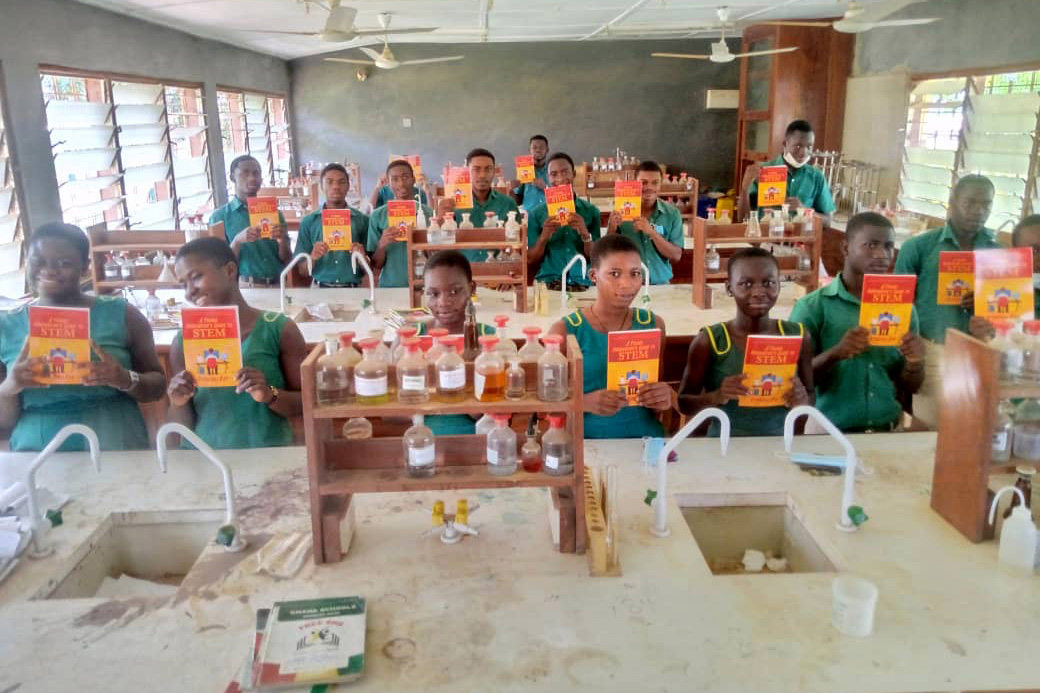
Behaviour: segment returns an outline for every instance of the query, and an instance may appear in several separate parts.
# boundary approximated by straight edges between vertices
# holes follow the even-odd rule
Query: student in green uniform
[[[529,139],[529,152],[532,157],[535,170],[535,179],[529,183],[522,183],[514,178],[511,187],[513,199],[519,204],[521,208],[529,212],[539,205],[545,202],[544,190],[548,183],[547,164],[546,159],[549,149],[549,141],[544,135],[536,134]]]
[[[403,240],[397,241],[393,233],[384,233],[388,226],[388,218],[387,205],[375,209],[369,219],[366,246],[371,255],[373,268],[380,270],[378,284],[379,288],[408,287],[407,269],[408,265],[406,244]],[[414,200],[411,193],[415,180],[411,165],[407,161],[397,160],[388,165],[386,173],[397,200]],[[424,204],[422,209],[428,220],[433,217],[433,211]]]
[[[1034,316],[1040,319],[1040,214],[1033,214],[1023,218],[1014,228],[1011,237],[1012,247],[1026,247],[1031,249],[1033,253]],[[969,325],[970,333],[977,338],[986,340],[992,339],[995,333],[992,323],[982,316],[972,316]]]
[[[428,328],[444,328],[451,335],[462,335],[468,307],[476,288],[470,263],[460,251],[446,250],[435,253],[426,263],[424,275],[424,303],[434,317],[432,324],[421,323],[418,335],[426,335]],[[428,416],[424,422],[436,435],[472,434],[475,430],[475,421],[471,417],[461,414]],[[495,335],[494,328],[478,323],[479,335]]]
[[[386,204],[386,202],[392,199],[397,199],[390,184],[388,175],[385,173],[380,175],[378,182],[371,195],[369,201],[373,210]],[[415,199],[418,195],[420,204],[429,204],[428,179],[423,175],[418,175],[415,183],[412,188],[411,199]]]
[[[240,267],[239,280],[242,286],[278,286],[280,273],[292,255],[284,216],[278,211],[279,224],[272,229],[272,239],[261,239],[260,228],[250,225],[247,199],[256,197],[262,183],[262,174],[259,162],[253,156],[243,155],[232,160],[229,170],[231,179],[235,186],[235,196],[227,204],[213,212],[210,218],[210,224],[224,222],[226,238],[235,254]]]
[[[638,248],[632,240],[619,234],[609,234],[592,245],[589,275],[595,285],[596,301],[587,309],[579,309],[552,325],[549,334],[575,335],[583,356],[584,432],[585,438],[658,437],[665,433],[657,413],[676,408],[676,393],[666,382],[645,383],[638,390],[638,406],[629,406],[617,386],[609,387],[607,381],[607,350],[608,334],[615,331],[661,329],[662,349],[666,333],[664,320],[648,310],[630,307],[642,285],[641,259]]]
[[[783,151],[780,156],[763,164],[752,164],[745,170],[742,180],[741,193],[738,197],[738,219],[745,219],[749,210],[757,210],[758,177],[762,167],[787,165],[787,203],[792,211],[804,206],[813,209],[823,217],[823,226],[828,228],[835,206],[832,195],[826,180],[821,172],[809,163],[813,153],[815,137],[811,124],[804,120],[795,120],[788,125],[783,142]]]
[[[867,330],[859,325],[860,305],[864,274],[890,273],[894,251],[894,232],[891,222],[885,217],[872,211],[854,215],[848,222],[843,247],[845,257],[844,268],[832,282],[800,299],[792,311],[791,320],[802,324],[813,341],[814,353],[813,366],[818,408],[839,428],[847,432],[880,431],[893,430],[902,416],[899,392],[914,393],[920,388],[925,375],[924,344],[920,337],[917,310],[912,311],[910,329],[898,347],[869,347]]]
[[[565,225],[561,225],[555,216],[550,216],[545,202],[534,208],[529,214],[528,243],[528,264],[535,273],[535,279],[549,284],[550,288],[559,288],[562,272],[567,263],[578,253],[588,257],[593,242],[600,237],[600,210],[575,194],[574,199],[576,213],[571,214]],[[575,175],[573,159],[566,153],[558,152],[550,156],[547,164],[550,186],[571,186]],[[590,285],[589,279],[582,276],[580,266],[577,262],[571,269],[567,279],[568,288],[582,290]]]
[[[972,307],[973,296],[967,295],[960,306],[937,305],[938,264],[940,252],[1002,247],[996,241],[995,232],[985,227],[993,203],[995,188],[989,179],[980,175],[966,175],[959,179],[952,192],[947,224],[942,227],[916,236],[903,243],[896,260],[895,273],[900,274],[917,274],[915,304],[921,323],[921,336],[937,343],[944,343],[947,328],[952,327],[963,332],[968,331]]]
[[[518,212],[517,221],[521,221],[516,203],[508,196],[496,191],[492,187],[495,175],[496,165],[495,157],[488,149],[476,148],[467,153],[466,162],[470,174],[474,204],[472,208],[454,208],[453,200],[447,200],[454,212],[455,222],[462,223],[463,213],[470,214],[470,219],[476,228],[484,228],[487,213],[494,213],[504,224],[510,211]],[[486,251],[478,250],[462,251],[470,262],[483,262],[487,255]]]
[[[768,317],[780,292],[780,274],[777,260],[767,251],[759,246],[739,250],[728,260],[726,290],[733,297],[737,311],[733,320],[704,327],[690,345],[687,363],[679,390],[679,407],[683,414],[691,415],[711,406],[720,407],[729,416],[732,436],[763,436],[782,435],[789,407],[813,403],[812,343],[800,324]],[[802,336],[802,345],[793,386],[785,396],[785,405],[773,407],[741,407],[738,402],[739,397],[750,393],[743,374],[747,340],[750,335],[771,335]],[[709,435],[718,436],[720,429],[717,421],[712,421]]]
[[[175,270],[185,289],[187,301],[196,306],[238,306],[243,366],[236,374],[237,385],[233,387],[197,387],[191,372],[185,369],[182,336],[178,334],[171,349],[170,362],[173,373],[167,392],[170,400],[169,419],[190,427],[213,448],[234,449],[291,445],[293,438],[289,419],[301,414],[300,367],[306,355],[306,345],[297,325],[282,314],[258,310],[248,305],[239,290],[237,262],[229,246],[220,239],[201,238],[184,245],[176,255]]]
[[[82,385],[40,385],[35,378],[43,364],[28,355],[29,310],[26,305],[0,315],[0,429],[10,431],[11,450],[42,450],[63,426],[74,423],[85,424],[97,433],[102,450],[145,449],[150,443],[138,403],[159,400],[165,390],[165,378],[155,351],[151,329],[146,317],[120,297],[82,294],[81,283],[89,271],[89,241],[81,229],[70,224],[52,223],[41,226],[32,235],[28,244],[27,277],[35,298],[31,305],[88,308],[91,344],[90,363]],[[85,450],[83,437],[69,437],[60,450]]]
[[[349,176],[342,164],[330,163],[322,170],[320,178],[325,200],[322,208],[306,216],[301,222],[295,250],[295,254],[306,253],[312,257],[314,264],[314,279],[320,287],[356,287],[360,285],[360,276],[352,269],[351,252],[343,250],[331,252],[323,239],[322,212],[327,209],[349,210],[351,222],[352,249],[364,253],[368,227],[368,217],[357,210],[349,207],[346,200],[349,189]],[[302,272],[308,272],[306,264],[301,264]]]
[[[607,233],[618,232],[632,239],[640,249],[641,255],[650,272],[650,284],[667,284],[673,276],[672,263],[680,261],[682,254],[682,218],[678,208],[658,198],[662,177],[661,167],[655,161],[643,161],[638,166],[636,179],[642,182],[641,215],[633,221],[622,221],[620,212],[612,211],[608,219]]]

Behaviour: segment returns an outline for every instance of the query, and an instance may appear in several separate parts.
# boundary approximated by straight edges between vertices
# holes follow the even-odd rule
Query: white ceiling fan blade
[[[792,47],[788,47],[776,49],[733,54],[733,56],[737,58],[758,56],[790,52],[798,50],[797,46]]]
[[[424,27],[422,28],[407,28],[385,31],[381,29],[375,30],[354,30],[350,32],[357,36],[363,36],[376,35],[380,36],[400,34],[425,33],[436,31],[438,27]]]
[[[674,53],[656,53],[651,53],[652,57],[676,58],[683,59],[697,59],[706,60],[711,59],[709,55],[680,54]]]
[[[285,31],[271,30],[263,30],[243,29],[241,30],[250,33],[257,33],[270,34],[283,35],[306,36],[320,36],[322,32]]]
[[[397,62],[400,65],[411,65],[426,64],[461,60],[465,57],[460,55],[458,56],[449,56],[436,58],[416,60],[402,61]]]
[[[375,65],[376,63],[372,61],[357,60],[353,59],[335,58],[324,58],[324,61],[333,62],[353,64],[366,65]]]
[[[378,61],[382,56],[382,53],[367,47],[361,46],[357,47],[368,56],[374,60]]]
[[[787,20],[775,20],[773,21],[768,21],[754,22],[758,24],[777,26],[814,27],[830,27],[832,22],[820,21],[809,21]]]
[[[884,20],[873,22],[870,23],[871,27],[890,27],[909,26],[929,24],[941,20],[938,18],[920,18],[918,19],[906,19]]]

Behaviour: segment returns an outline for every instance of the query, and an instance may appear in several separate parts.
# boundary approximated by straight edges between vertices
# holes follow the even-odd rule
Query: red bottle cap
[[[499,342],[499,338],[496,336],[485,335],[478,338],[478,341],[482,346],[485,351],[489,351]]]
[[[372,338],[368,338],[360,341],[359,346],[364,350],[369,350],[377,348],[379,340]]]
[[[418,329],[414,327],[401,327],[398,331],[398,335],[402,340],[416,336],[418,332]]]
[[[563,427],[566,418],[565,414],[549,414],[547,418],[548,418],[551,427],[555,428],[559,428]]]
[[[355,336],[354,332],[347,331],[340,333],[339,338],[339,342],[341,346],[347,347],[351,346]]]
[[[498,315],[494,317],[494,321],[499,328],[505,327],[508,323],[510,317],[506,315]]]
[[[542,338],[543,343],[550,344],[554,344],[558,345],[563,343],[563,338],[561,335],[551,334]]]
[[[534,326],[527,326],[522,329],[523,334],[527,335],[534,336],[540,335],[542,331],[540,327]]]
[[[449,331],[445,328],[433,328],[428,331],[429,335],[437,339],[448,335]]]
[[[443,346],[448,347],[457,347],[457,337],[453,336],[443,336],[436,340]]]
[[[409,351],[419,351],[421,344],[420,339],[414,337],[410,337],[402,341],[403,346]]]

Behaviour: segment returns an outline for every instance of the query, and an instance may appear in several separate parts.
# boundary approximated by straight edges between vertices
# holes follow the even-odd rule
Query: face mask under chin
[[[790,166],[797,169],[803,167],[809,161],[810,157],[808,155],[804,160],[800,161],[796,160],[793,155],[785,151],[783,155],[784,161]]]

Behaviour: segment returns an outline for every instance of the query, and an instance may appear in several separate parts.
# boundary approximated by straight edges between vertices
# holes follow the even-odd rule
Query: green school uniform
[[[247,393],[236,394],[234,387],[206,387],[197,389],[193,402],[196,415],[195,433],[214,449],[241,449],[292,445],[293,440],[291,427],[288,420],[272,411],[267,405],[257,402]],[[280,389],[287,387],[281,364],[281,335],[288,318],[280,313],[262,311],[252,331],[242,340],[243,365],[261,370],[270,386]],[[179,332],[177,340],[183,339]]]
[[[663,436],[664,430],[655,413],[647,407],[637,406],[625,406],[612,416],[604,417],[588,413],[584,414],[584,438],[634,438]],[[583,392],[587,393],[607,388],[607,351],[608,335],[593,328],[579,310],[564,317],[564,322],[567,333],[575,336],[582,353],[583,363]],[[632,330],[649,330],[656,328],[656,317],[652,312],[642,309],[632,309]]]
[[[362,277],[352,269],[350,251],[329,251],[314,263],[313,279],[319,282],[335,284],[360,283]],[[294,253],[311,253],[316,243],[322,240],[323,229],[322,218],[323,205],[322,210],[316,211],[302,218]],[[367,241],[368,217],[357,210],[350,208],[351,228],[352,241],[365,246]]]
[[[518,212],[518,207],[512,199],[492,189],[485,204],[480,204],[474,195],[474,206],[470,208],[462,208],[456,209],[454,215],[456,223],[461,223],[463,219],[463,213],[469,214],[472,222],[476,228],[483,228],[487,212],[494,212],[503,223],[507,220],[508,211]],[[484,262],[487,256],[487,251],[479,250],[464,250],[463,253],[470,262]]]
[[[463,435],[475,433],[475,422],[470,416],[463,414],[449,414],[445,415],[434,415],[426,416],[424,423],[436,435]],[[478,323],[478,331],[480,336],[496,334],[494,328],[482,323]],[[419,336],[427,334],[427,323],[420,323],[417,334]],[[430,386],[435,388],[435,383]]]
[[[254,242],[243,243],[239,255],[239,277],[270,280],[277,280],[285,265],[278,255],[278,242],[272,239],[261,239]],[[242,231],[250,226],[247,203],[234,196],[227,204],[215,210],[211,215],[209,223],[212,225],[219,222],[224,222],[226,239],[229,243]],[[285,225],[285,219],[280,211],[278,217],[281,224]]]
[[[816,381],[816,407],[841,430],[884,429],[899,421],[902,412],[895,381],[906,363],[897,347],[870,347],[863,353],[839,362],[822,382]],[[796,303],[790,317],[791,321],[801,323],[812,338],[816,356],[836,345],[849,329],[859,325],[860,300],[849,293],[840,274],[830,284],[807,295]],[[911,331],[919,333],[918,315],[915,308],[911,315]]]
[[[390,200],[395,199],[394,193],[392,189],[389,185],[385,185],[380,188],[374,207],[379,207],[384,205]],[[427,194],[416,185],[413,189],[412,199],[415,199],[415,195],[419,195],[421,204],[428,204]]]
[[[378,288],[408,287],[408,279],[407,242],[391,242],[387,247],[385,262],[380,272],[378,283]],[[374,253],[378,247],[379,241],[388,225],[388,218],[387,207],[384,205],[374,210],[369,218],[366,248],[370,254]],[[432,209],[423,204],[422,209],[428,220],[433,216]]]
[[[522,183],[520,186],[514,189],[514,193],[521,198],[521,208],[530,212],[538,206],[545,203],[545,195],[544,190],[530,183]],[[535,166],[535,178],[541,180],[548,186],[547,163],[539,167]]]
[[[761,165],[765,166],[787,166],[788,170],[787,181],[787,197],[797,197],[804,206],[809,207],[822,214],[832,214],[836,208],[830,189],[821,171],[811,164],[807,164],[798,169],[794,169],[786,164],[781,154],[776,158]],[[751,209],[757,209],[757,194],[758,184],[755,180],[749,187],[749,194]]]
[[[40,450],[48,444],[63,426],[74,423],[84,424],[95,431],[103,450],[145,449],[149,447],[147,430],[137,402],[127,394],[109,386],[52,385],[48,387],[27,388],[19,394],[21,412],[10,438],[10,450]],[[121,298],[99,296],[90,310],[90,336],[102,350],[109,354],[125,369],[132,368],[129,334],[126,325],[127,302]],[[0,357],[8,373],[21,352],[29,327],[27,306],[22,306],[15,311],[0,315]],[[86,441],[80,436],[72,436],[62,444],[60,451],[86,450]]]
[[[617,227],[620,233],[632,239],[639,248],[642,259],[649,269],[651,284],[666,284],[671,280],[673,273],[671,262],[663,257],[649,236],[637,230],[632,222],[626,220]],[[682,217],[677,207],[659,198],[648,220],[666,240],[682,248],[683,244],[682,229]]]
[[[903,243],[899,251],[894,270],[895,274],[914,274],[918,276],[915,294],[915,306],[921,322],[921,334],[925,338],[938,343],[944,343],[947,328],[951,327],[967,333],[971,315],[957,306],[937,305],[937,293],[939,252],[969,250],[1001,247],[997,242],[993,231],[985,228],[977,232],[970,246],[961,247],[951,226],[947,225],[916,236]]]
[[[582,253],[583,244],[577,231],[569,226],[560,226],[546,245],[544,254],[536,275],[536,280],[547,282],[560,280],[563,269],[574,256]],[[575,211],[583,220],[594,241],[600,239],[600,212],[598,208],[583,199],[575,197]],[[548,216],[548,207],[544,203],[529,213],[528,243],[529,248],[533,248],[537,242]],[[581,266],[577,263],[572,266],[567,278],[568,283],[589,286],[590,282],[581,272]]]
[[[789,410],[786,406],[764,407],[742,407],[737,400],[731,400],[718,407],[726,413],[730,420],[732,436],[766,436],[783,435],[784,422]],[[733,344],[725,323],[718,323],[701,329],[707,334],[712,352],[710,366],[706,374],[703,388],[706,393],[718,390],[725,378],[743,372],[745,352]],[[780,335],[805,335],[803,326],[796,323],[777,320]],[[720,434],[719,421],[712,420],[708,434],[717,438]]]

